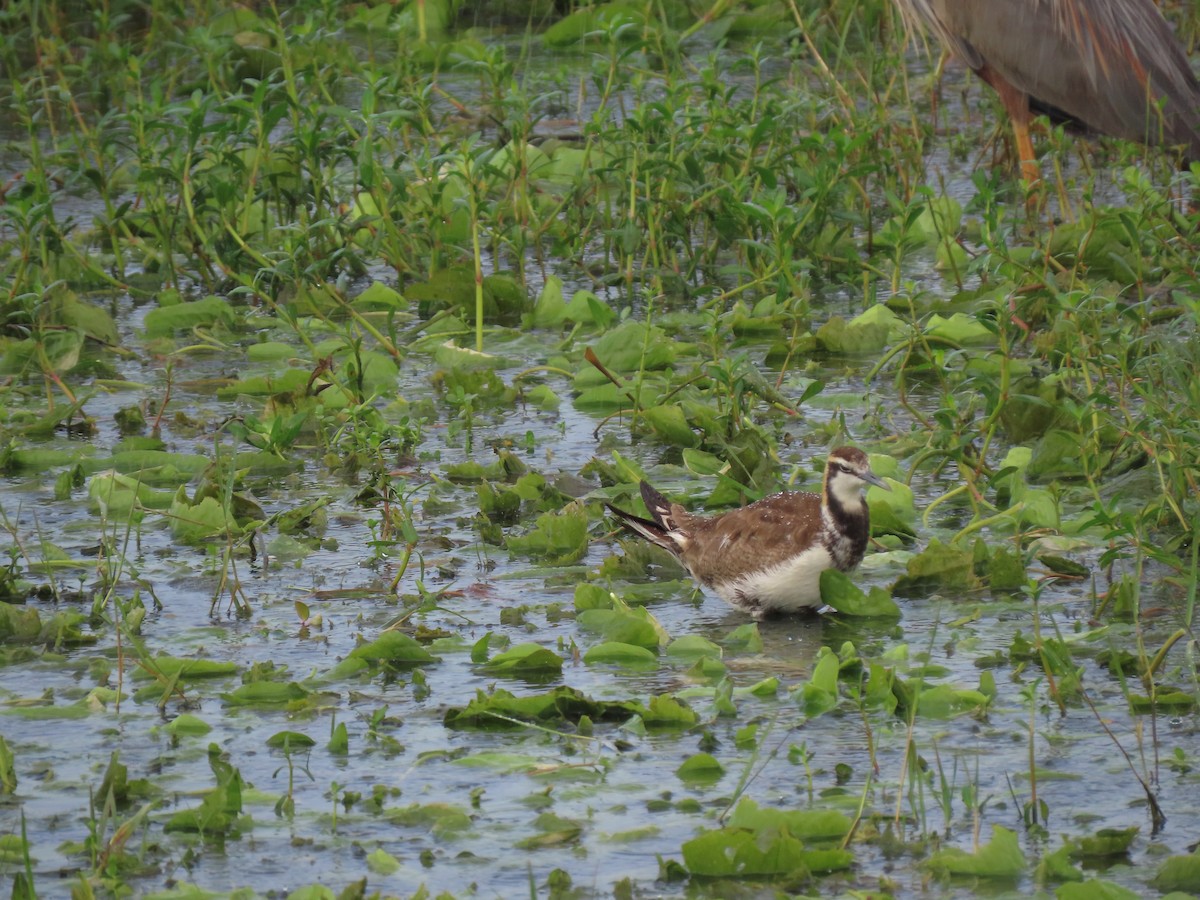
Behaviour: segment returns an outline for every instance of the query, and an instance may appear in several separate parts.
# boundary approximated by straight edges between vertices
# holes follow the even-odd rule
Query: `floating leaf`
[[[438,661],[436,657],[431,654],[412,637],[399,631],[391,630],[382,632],[378,638],[373,641],[360,645],[350,652],[349,658],[365,660],[372,663],[386,663],[392,666],[413,666],[422,665]]]
[[[258,681],[242,685],[233,691],[221,695],[224,702],[231,706],[254,707],[272,707],[286,705],[307,697],[309,692],[295,682]]]
[[[368,869],[376,874],[385,876],[393,874],[401,868],[400,860],[380,848],[378,848],[367,855],[365,860]]]
[[[696,634],[688,634],[680,637],[670,642],[665,651],[668,656],[683,659],[693,659],[703,657],[721,658],[723,652],[720,646],[702,635]]]
[[[1098,830],[1095,834],[1076,839],[1071,848],[1071,858],[1076,859],[1099,859],[1126,854],[1140,830],[1137,825],[1122,829],[1107,828]]]
[[[166,655],[161,655],[139,661],[140,670],[139,677],[149,676],[168,679],[191,680],[231,676],[237,673],[238,668],[235,663],[223,660],[195,659],[182,658]]]
[[[608,641],[590,648],[585,653],[583,657],[585,663],[592,664],[612,664],[635,667],[656,666],[658,662],[658,658],[656,654],[645,647],[627,643]]]
[[[447,803],[419,804],[415,803],[406,807],[385,810],[384,815],[391,824],[403,827],[422,827],[436,836],[451,836],[471,828],[472,820],[469,814],[461,808]]]
[[[692,755],[681,764],[676,770],[676,774],[682,781],[694,784],[711,784],[720,780],[725,773],[725,769],[717,759],[710,754],[702,752]]]
[[[887,591],[878,587],[872,587],[869,593],[863,593],[845,573],[835,569],[827,569],[821,572],[820,579],[821,598],[824,603],[834,608],[838,613],[846,616],[863,617],[899,618],[902,613]]]
[[[148,336],[155,337],[169,335],[178,331],[190,331],[198,327],[210,329],[220,326],[230,329],[236,326],[238,319],[237,315],[227,300],[216,296],[210,296],[191,302],[159,307],[148,312],[142,322]]]
[[[733,629],[721,642],[726,647],[748,653],[761,653],[764,647],[757,623],[750,622]]]
[[[992,840],[973,854],[955,847],[947,847],[932,854],[925,865],[934,871],[954,875],[988,878],[1016,878],[1022,875],[1026,868],[1026,861],[1015,832],[996,824],[993,828]]]
[[[682,853],[685,866],[693,876],[720,878],[745,878],[782,876],[803,877],[807,875],[801,842],[783,830],[769,829],[759,830],[728,827],[708,831],[682,845]]]
[[[174,718],[167,724],[166,729],[170,734],[177,737],[181,735],[203,735],[212,730],[212,726],[198,717],[188,713],[182,713]]]
[[[751,799],[743,797],[729,818],[729,825],[755,830],[774,828],[785,828],[789,834],[806,841],[840,840],[848,834],[853,824],[851,819],[843,813],[832,810],[784,810],[761,806]]]
[[[581,822],[571,819],[567,819],[546,811],[539,815],[533,825],[539,830],[537,835],[517,841],[514,846],[520,849],[531,850],[558,846],[573,843],[581,836],[583,828]]]
[[[1160,891],[1178,891],[1192,893],[1200,892],[1200,849],[1189,854],[1168,857],[1158,869],[1152,881],[1153,886]]]
[[[930,590],[971,590],[980,586],[974,571],[974,555],[971,549],[947,545],[934,538],[922,552],[910,560],[907,567],[907,575],[898,580],[893,590],[898,595]]]
[[[315,746],[316,741],[308,735],[294,731],[287,730],[278,732],[269,737],[266,742],[269,747],[286,751],[307,749]]]
[[[592,609],[581,611],[576,617],[578,623],[584,630],[600,634],[608,641],[633,645],[653,650],[658,648],[665,635],[657,621],[644,607],[631,608],[623,607],[608,609]]]
[[[510,551],[535,557],[555,566],[569,565],[581,559],[586,552],[588,544],[586,511],[581,504],[572,504],[560,511],[544,513],[537,518],[535,529],[525,535],[506,537],[506,544]]]
[[[535,643],[522,643],[494,656],[485,663],[484,668],[488,672],[519,677],[533,675],[553,675],[561,672],[564,660],[552,651]]]
[[[1134,891],[1111,882],[1094,879],[1060,885],[1055,892],[1055,900],[1141,900],[1144,894]]]

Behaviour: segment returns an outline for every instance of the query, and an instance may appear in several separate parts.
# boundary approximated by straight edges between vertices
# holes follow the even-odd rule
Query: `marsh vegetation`
[[[1120,897],[1199,890],[1196,604],[1200,518],[1200,286],[1195,173],[1177,173],[1169,153],[1044,129],[1037,139],[1048,189],[1039,209],[1025,203],[993,96],[907,39],[890,2],[717,4],[712,14],[669,0],[557,9],[553,3],[181,4],[152,0],[78,5],[14,0],[3,11],[0,160],[0,871],[15,896],[727,896],[1006,893]],[[848,442],[865,449],[892,491],[870,491],[875,544],[857,573],[826,584],[836,614],[755,623],[695,589],[667,554],[619,534],[603,502],[635,510],[641,477],[692,508],[718,511],[789,486],[815,488],[827,450]],[[1168,16],[1191,48],[1200,38],[1196,6],[1166,3]]]

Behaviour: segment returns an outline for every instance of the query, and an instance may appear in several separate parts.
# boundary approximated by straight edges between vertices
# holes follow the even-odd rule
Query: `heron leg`
[[[985,63],[977,72],[997,93],[1009,116],[1013,129],[1021,166],[1022,180],[1030,187],[1042,180],[1029,132],[1029,126],[1032,120],[1028,95],[1015,86],[994,69]]]

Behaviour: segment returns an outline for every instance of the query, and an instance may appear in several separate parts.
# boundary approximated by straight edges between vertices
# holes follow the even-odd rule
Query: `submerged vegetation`
[[[133,0],[81,5],[12,0],[0,14],[0,478],[0,872],[15,896],[516,896],[962,893],[1006,888],[1075,897],[1198,891],[1196,598],[1200,560],[1200,291],[1196,172],[1178,174],[1169,153],[1042,129],[1044,195],[1026,204],[994,99],[952,65],[933,73],[888,1],[715,3],[707,13],[677,0],[574,3],[215,4]],[[699,594],[667,554],[618,534],[603,503],[636,510],[641,477],[692,507],[715,511],[818,479],[826,450],[857,444],[894,489],[870,492],[875,548],[852,578],[829,572],[821,589],[836,614],[756,623]],[[1165,4],[1183,41],[1200,41],[1200,10]]]

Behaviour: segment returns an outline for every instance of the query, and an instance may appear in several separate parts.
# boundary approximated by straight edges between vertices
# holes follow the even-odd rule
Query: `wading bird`
[[[629,529],[674,554],[697,581],[736,608],[760,619],[774,613],[789,613],[821,607],[820,574],[825,569],[851,570],[862,560],[869,537],[869,512],[861,490],[870,483],[890,491],[890,486],[871,471],[867,454],[855,448],[842,447],[831,451],[827,459],[821,493],[782,492],[714,517],[695,516],[642,481],[640,491],[653,520],[644,519],[610,506],[610,511]]]
[[[1012,122],[1024,180],[1031,185],[1040,179],[1028,129],[1031,118],[1039,114],[1093,131],[1147,144],[1182,148],[1185,161],[1200,161],[1200,85],[1183,48],[1153,0],[895,0],[905,18],[925,26],[997,92]]]

